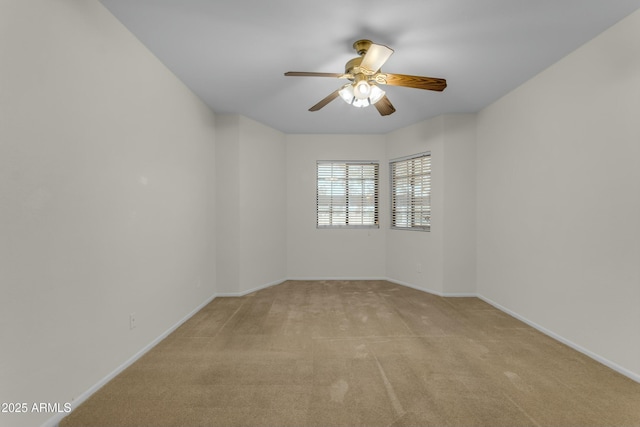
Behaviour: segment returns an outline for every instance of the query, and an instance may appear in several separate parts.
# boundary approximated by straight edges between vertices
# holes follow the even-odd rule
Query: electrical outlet
[[[136,314],[135,313],[131,313],[129,317],[130,328],[131,330],[135,328],[136,328],[137,324],[136,318]]]
[[[421,263],[417,263],[416,266],[416,272],[418,273],[422,273],[422,265]]]

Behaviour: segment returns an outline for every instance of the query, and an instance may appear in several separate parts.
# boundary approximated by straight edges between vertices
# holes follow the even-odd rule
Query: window
[[[378,228],[378,173],[379,163],[352,161],[348,162],[326,161],[317,161],[317,228]]]
[[[396,229],[424,231],[430,231],[431,217],[431,158],[430,153],[423,153],[390,161],[391,189],[391,228]]]

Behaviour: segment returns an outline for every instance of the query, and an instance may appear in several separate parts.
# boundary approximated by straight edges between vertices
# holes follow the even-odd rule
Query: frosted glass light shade
[[[357,85],[347,84],[339,91],[339,96],[348,104],[361,108],[377,103],[386,93],[376,85],[370,85],[365,82],[368,88],[369,94],[367,97],[363,98],[356,97]]]
[[[385,91],[384,91],[374,84],[372,87],[371,85],[371,92],[369,96],[369,100],[371,104],[375,104],[376,103],[385,96]]]
[[[354,98],[352,105],[360,108],[366,107],[370,105],[369,100],[368,98],[360,99],[356,98]]]
[[[354,97],[354,92],[352,84],[346,84],[339,92],[340,97],[348,104],[352,104]]]
[[[364,99],[368,98],[371,92],[371,87],[366,81],[362,80],[357,82],[354,88],[354,96],[358,99]]]

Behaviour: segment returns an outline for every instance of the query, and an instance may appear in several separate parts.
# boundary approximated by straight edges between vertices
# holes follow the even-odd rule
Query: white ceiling
[[[384,133],[445,113],[475,112],[504,95],[640,7],[640,0],[363,0],[340,1],[274,0],[99,0],[151,51],[216,113],[238,113],[287,133]],[[306,110],[347,81],[338,79],[310,77],[284,77],[286,71],[343,72],[345,63],[356,55],[352,43],[362,37],[390,47],[396,51],[382,69],[387,72],[446,78],[449,86],[442,93],[409,88],[384,86],[397,112],[384,118],[372,107],[361,109],[350,106],[338,98],[316,113]]]

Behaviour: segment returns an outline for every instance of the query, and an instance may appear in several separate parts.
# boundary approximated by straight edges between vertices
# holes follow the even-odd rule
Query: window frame
[[[380,161],[352,160],[316,160],[316,229],[368,229],[379,228],[380,217],[379,213],[380,209],[379,197],[380,185]],[[320,210],[320,186],[321,178],[319,174],[321,165],[329,165],[333,165],[344,166],[346,173],[344,180],[345,182],[344,208],[345,216],[345,222],[341,224],[330,223],[326,224],[321,223],[321,212],[327,212]],[[350,202],[348,170],[349,165],[363,165],[372,165],[374,169],[373,187],[374,185],[373,198],[373,222],[369,224],[357,223],[349,223],[350,219]],[[365,194],[356,195],[353,205],[357,206],[357,201],[361,202],[360,208],[366,207],[363,203],[366,196]],[[360,215],[360,219],[364,221],[364,216],[361,209]],[[333,194],[328,197],[334,197]]]
[[[395,230],[412,231],[431,232],[431,227],[432,206],[431,203],[431,190],[432,160],[430,151],[428,151],[390,160],[389,165],[390,201],[390,229]],[[424,174],[408,174],[407,178],[414,181],[418,177],[425,176],[426,178],[423,183],[427,183],[426,187],[428,188],[427,195],[420,195],[421,198],[428,197],[428,204],[420,203],[407,206],[406,216],[407,214],[406,225],[397,225],[398,210],[396,209],[397,201],[397,190],[396,177],[394,171],[397,164],[423,158],[428,158],[428,173]],[[421,214],[424,210],[428,212],[428,219],[426,224],[422,224],[421,221],[416,221],[415,217]],[[406,197],[410,200],[415,200],[415,183],[412,188],[407,189],[408,194]]]

